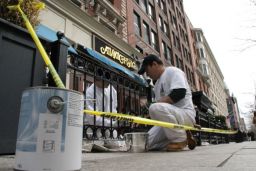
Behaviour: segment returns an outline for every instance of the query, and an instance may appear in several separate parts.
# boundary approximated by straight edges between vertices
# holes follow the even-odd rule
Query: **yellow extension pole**
[[[18,4],[19,5],[9,6],[7,7],[12,10],[16,10],[17,9],[21,15],[24,21],[25,25],[29,32],[31,36],[39,50],[46,65],[49,69],[50,72],[57,87],[61,88],[65,88],[64,84],[63,83],[55,69],[51,61],[42,45],[31,24],[27,17],[21,9],[20,7],[20,3],[22,3],[22,0],[20,0]]]
[[[199,129],[194,127],[183,125],[182,125],[171,123],[155,120],[143,118],[135,116],[128,115],[126,114],[118,113],[104,112],[88,110],[84,110],[84,113],[88,114],[93,115],[104,117],[117,119],[118,120],[122,120],[134,123],[149,125],[165,127],[165,128],[178,129],[190,130],[203,132],[207,132],[225,134],[233,134],[237,133],[237,131],[225,130],[209,128],[203,128]]]

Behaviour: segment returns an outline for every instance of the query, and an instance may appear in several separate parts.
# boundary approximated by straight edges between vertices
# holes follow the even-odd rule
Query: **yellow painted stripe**
[[[237,133],[237,131],[227,130],[218,129],[208,128],[203,128],[199,129],[194,127],[183,125],[182,125],[171,123],[156,120],[148,119],[144,118],[130,115],[126,114],[118,113],[104,112],[88,110],[84,110],[84,113],[92,115],[100,116],[109,118],[113,118],[119,120],[123,120],[134,123],[149,125],[158,126],[175,129],[180,129],[197,131],[206,132],[216,133],[225,134],[233,134]]]

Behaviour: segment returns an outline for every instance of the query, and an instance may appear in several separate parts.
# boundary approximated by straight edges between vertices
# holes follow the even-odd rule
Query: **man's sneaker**
[[[187,141],[188,147],[190,150],[194,150],[196,147],[197,143],[192,134],[191,131],[186,131],[187,137]]]
[[[191,132],[190,131],[186,131],[187,136],[187,140],[182,142],[177,142],[168,144],[167,147],[167,151],[179,151],[183,150],[188,144],[188,148],[191,150],[194,150],[195,149],[197,144],[196,141],[193,136]]]
[[[187,141],[183,141],[185,142],[177,142],[171,143],[167,145],[167,151],[180,151],[184,149],[187,145]]]

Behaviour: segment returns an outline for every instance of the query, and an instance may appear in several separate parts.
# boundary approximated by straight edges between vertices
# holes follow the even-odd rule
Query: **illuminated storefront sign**
[[[106,43],[95,36],[94,35],[95,45],[95,50],[105,56],[112,59],[113,60],[117,62],[125,67],[129,69],[134,70],[136,69],[136,61],[128,57],[126,57],[119,51]]]

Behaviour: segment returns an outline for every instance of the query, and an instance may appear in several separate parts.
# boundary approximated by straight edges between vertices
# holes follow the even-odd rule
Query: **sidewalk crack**
[[[234,157],[232,156],[236,154],[234,153],[236,153],[242,149],[240,149],[234,152],[227,158],[216,167],[223,167],[228,161],[231,157]]]

